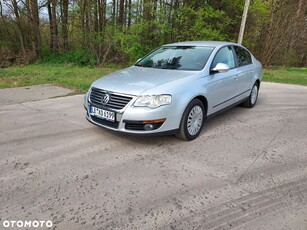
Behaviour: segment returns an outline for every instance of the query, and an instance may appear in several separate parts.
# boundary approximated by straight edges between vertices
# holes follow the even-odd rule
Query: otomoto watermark
[[[4,220],[2,224],[3,227],[6,228],[27,228],[25,227],[34,228],[49,228],[53,226],[53,225],[52,221],[48,220],[47,221],[41,220],[43,221],[35,220],[31,221],[17,220]]]

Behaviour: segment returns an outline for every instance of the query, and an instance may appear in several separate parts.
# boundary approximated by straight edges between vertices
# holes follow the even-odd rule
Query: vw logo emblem
[[[109,102],[110,98],[110,95],[107,93],[106,93],[102,95],[101,99],[101,103],[104,105],[105,105]]]

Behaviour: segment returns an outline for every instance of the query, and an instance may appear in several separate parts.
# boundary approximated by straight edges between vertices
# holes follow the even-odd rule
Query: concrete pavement
[[[222,229],[307,229],[307,87],[269,83],[262,83],[258,103],[253,109],[236,107],[208,121],[199,138],[191,142],[184,142],[172,136],[154,137],[142,137],[128,136],[108,131],[88,123],[85,119],[81,95],[0,106],[0,229],[5,220],[50,220],[54,223],[52,229]]]
[[[55,97],[64,96],[68,94],[73,93],[73,90],[68,89],[48,84],[44,84],[46,85],[37,85],[22,87],[10,88],[0,89],[0,106],[14,104],[27,102],[31,101],[35,101],[47,99]]]

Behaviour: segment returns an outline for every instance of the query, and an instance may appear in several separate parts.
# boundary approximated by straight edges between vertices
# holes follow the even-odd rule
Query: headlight
[[[172,97],[170,96],[172,95],[144,95],[146,96],[141,96],[137,98],[138,99],[134,102],[134,106],[137,107],[144,107],[155,108],[159,107],[163,105],[166,105],[171,104]]]

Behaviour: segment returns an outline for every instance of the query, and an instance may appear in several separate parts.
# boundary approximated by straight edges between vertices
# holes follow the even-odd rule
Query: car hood
[[[91,86],[94,87],[113,92],[135,95],[139,95],[145,91],[161,85],[187,77],[194,76],[197,72],[193,71],[173,70],[159,69],[133,66],[128,68],[112,73],[95,81]]]

